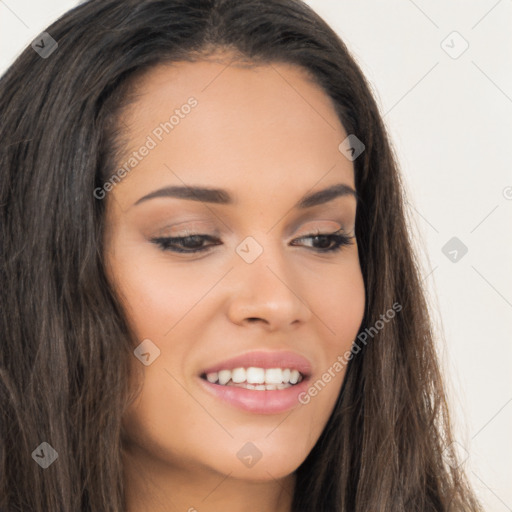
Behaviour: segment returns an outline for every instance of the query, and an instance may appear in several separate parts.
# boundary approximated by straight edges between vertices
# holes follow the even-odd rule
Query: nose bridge
[[[238,259],[235,279],[239,280],[236,294],[232,298],[230,312],[235,322],[240,322],[248,318],[259,318],[270,324],[284,326],[299,320],[306,320],[310,312],[305,302],[299,280],[294,279],[293,268],[287,258],[284,246],[274,236],[256,235],[246,237],[236,248]]]
[[[261,284],[265,284],[268,280],[277,282],[288,281],[291,277],[292,269],[286,255],[282,241],[275,236],[267,234],[257,234],[253,236],[247,236],[236,248],[236,252],[241,260],[237,265],[242,273],[249,273],[249,280],[254,280],[254,285]]]

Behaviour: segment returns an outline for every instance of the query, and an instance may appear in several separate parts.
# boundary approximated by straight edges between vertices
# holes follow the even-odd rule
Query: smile
[[[308,388],[313,372],[312,363],[305,357],[293,351],[283,350],[264,351],[263,350],[246,352],[226,360],[217,362],[197,373],[199,384],[203,391],[219,400],[222,404],[256,414],[277,414],[302,405],[298,398]]]
[[[279,390],[288,388],[302,381],[304,377],[297,369],[283,368],[266,368],[251,367],[247,368],[239,367],[231,370],[225,369],[219,371],[201,375],[202,378],[213,384],[238,387],[255,390]]]

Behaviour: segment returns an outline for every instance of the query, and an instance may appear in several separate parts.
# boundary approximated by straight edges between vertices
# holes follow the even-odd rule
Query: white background
[[[468,474],[487,510],[491,512],[512,511],[512,381],[510,369],[512,362],[512,143],[512,0],[451,1],[401,0],[348,2],[344,0],[306,0],[334,28],[347,45],[371,83],[402,168],[415,236],[424,261],[423,276],[433,309],[438,333],[438,344],[447,380],[458,440]],[[0,72],[4,71],[27,44],[61,14],[78,3],[70,0],[0,0]],[[468,253],[454,263],[440,250],[454,235],[468,247]],[[468,49],[455,59],[444,50],[456,55],[464,43],[454,31],[467,41]]]

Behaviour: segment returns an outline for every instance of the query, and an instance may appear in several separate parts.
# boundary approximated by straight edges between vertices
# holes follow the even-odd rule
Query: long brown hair
[[[405,218],[404,196],[397,163],[368,83],[343,42],[310,7],[298,0],[92,0],[79,4],[45,30],[59,44],[45,59],[29,45],[0,79],[0,259],[0,510],[9,511],[120,511],[124,509],[121,418],[135,392],[128,384],[133,342],[125,313],[105,275],[102,239],[106,203],[92,195],[117,168],[123,132],[118,119],[135,78],[159,63],[199,59],[223,48],[247,63],[288,62],[305,68],[331,98],[345,130],[363,142],[365,150],[354,162],[355,182],[359,200],[356,217],[356,234],[366,294],[366,309],[360,332],[373,327],[395,302],[403,309],[350,360],[337,404],[318,442],[298,470],[292,512],[480,511],[453,452],[448,412],[434,347],[431,322]],[[35,462],[38,455],[52,453],[46,443],[58,453],[58,460],[45,469]]]

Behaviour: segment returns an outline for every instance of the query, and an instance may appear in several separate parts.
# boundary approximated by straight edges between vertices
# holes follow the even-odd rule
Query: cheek
[[[307,390],[299,399],[301,403],[308,412],[306,422],[312,445],[320,434],[333,409],[341,389],[348,364],[352,356],[351,350],[362,322],[366,302],[364,282],[358,259],[351,253],[344,262],[334,271],[328,271],[321,273],[309,274],[307,284],[302,282],[303,287],[308,286],[308,303],[316,319],[312,321],[318,325],[316,332],[321,334],[316,339],[323,349],[318,351],[320,365],[316,375]]]
[[[356,257],[346,262],[342,272],[328,273],[320,280],[312,293],[310,305],[318,318],[324,334],[319,340],[322,344],[322,363],[319,369],[319,373],[301,402],[308,407],[315,409],[315,417],[325,424],[334,406],[342,386],[348,363],[353,354],[350,353],[363,319],[365,308],[365,291],[364,282],[359,263]]]
[[[123,258],[117,259],[115,263],[117,287],[120,291],[134,331],[139,339],[153,336],[157,338],[163,338],[197,306],[205,294],[219,278],[219,272],[211,268],[209,272],[194,272],[183,263],[170,263],[165,254],[155,255],[134,254]]]
[[[345,262],[336,272],[326,272],[315,279],[309,291],[309,303],[312,310],[318,317],[319,322],[323,327],[324,339],[326,351],[332,356],[333,352],[345,351],[349,349],[357,334],[364,315],[366,300],[364,282],[358,259],[352,255],[350,259]]]

